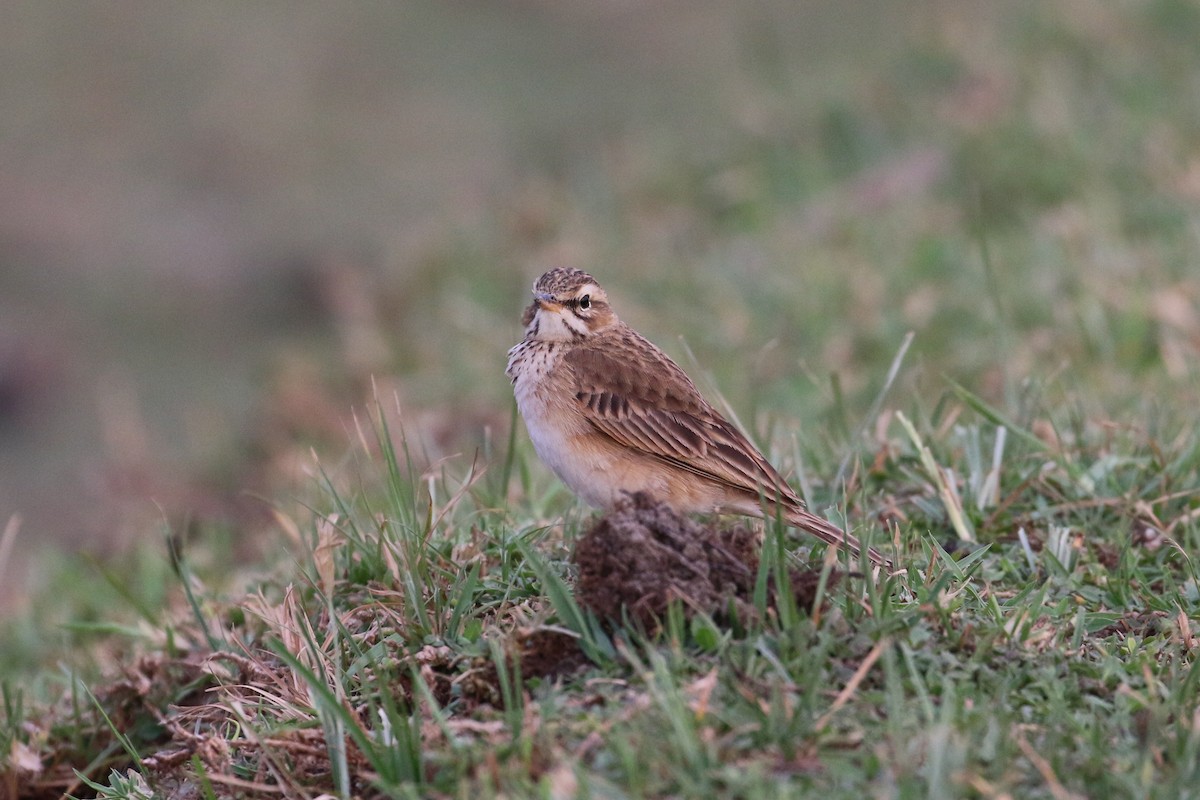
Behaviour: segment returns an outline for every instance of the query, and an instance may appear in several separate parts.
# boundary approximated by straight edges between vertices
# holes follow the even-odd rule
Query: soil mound
[[[759,534],[746,524],[701,523],[680,514],[644,493],[635,493],[622,502],[614,510],[596,521],[577,543],[573,559],[579,570],[576,592],[580,602],[602,618],[622,622],[623,615],[651,629],[662,619],[671,601],[679,600],[687,613],[706,613],[718,618],[728,618],[731,612],[744,619],[754,613],[753,596],[759,565]],[[790,581],[800,607],[811,609],[820,573],[792,571]]]

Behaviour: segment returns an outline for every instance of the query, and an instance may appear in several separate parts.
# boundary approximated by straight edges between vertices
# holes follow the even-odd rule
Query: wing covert
[[[635,346],[609,339],[600,346],[578,346],[564,356],[575,384],[575,397],[594,427],[621,445],[671,463],[752,495],[778,490],[793,498],[792,490],[742,433],[706,402],[686,374],[662,352],[644,339]]]

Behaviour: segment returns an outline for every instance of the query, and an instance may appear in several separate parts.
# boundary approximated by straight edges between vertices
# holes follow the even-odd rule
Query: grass
[[[1195,478],[1200,444],[1189,430],[1167,442],[1070,419],[1051,420],[1059,434],[1052,447],[1027,428],[997,426],[997,412],[951,386],[936,414],[889,426],[874,467],[847,482],[848,516],[859,531],[899,541],[902,571],[873,580],[852,577],[828,588],[815,609],[761,604],[762,614],[727,625],[673,610],[656,633],[625,626],[599,628],[572,596],[561,527],[530,522],[466,463],[423,470],[377,414],[354,465],[322,476],[324,505],[296,523],[307,553],[242,600],[197,599],[189,620],[157,621],[159,637],[142,639],[142,654],[88,688],[72,681],[71,703],[35,713],[11,686],[5,686],[5,750],[41,760],[45,773],[25,786],[28,797],[65,789],[133,798],[148,784],[168,793],[203,783],[221,792],[412,796],[767,796],[804,791],[872,795],[1187,796],[1200,771],[1200,680],[1195,663],[1198,594]],[[525,640],[544,630],[569,632],[558,658],[581,652],[574,668],[531,675]],[[765,568],[778,575],[798,558],[819,570],[821,559],[779,531],[767,530]],[[942,545],[957,541],[945,485],[977,540],[952,557]],[[519,445],[513,474],[524,472],[529,453]]]
[[[423,302],[381,297],[404,310],[378,332],[403,346],[403,406],[388,387],[371,388],[341,440],[302,447],[307,483],[277,479],[276,527],[289,547],[256,572],[234,568],[239,531],[204,531],[173,563],[150,548],[115,565],[63,564],[26,615],[7,623],[0,642],[0,795],[170,796],[727,797],[1186,797],[1200,784],[1200,480],[1200,439],[1194,413],[1200,352],[1193,165],[1200,127],[1189,97],[1197,18],[1186,3],[1164,1],[1097,11],[1086,26],[1067,3],[1020,6],[968,36],[952,20],[881,55],[885,69],[851,71],[797,98],[799,65],[784,47],[742,98],[756,124],[733,129],[718,148],[677,153],[655,133],[632,134],[569,168],[550,166],[493,207],[485,224],[446,232],[410,277]],[[824,550],[767,525],[757,592],[745,614],[698,613],[678,603],[655,625],[595,620],[576,594],[571,549],[591,521],[535,461],[520,428],[508,429],[511,403],[498,369],[534,265],[571,253],[606,284],[624,317],[676,355],[714,400],[717,387],[773,460],[792,474],[816,510],[835,509],[860,536],[893,549],[896,573],[834,580]],[[821,576],[817,601],[801,605],[783,590],[793,569]],[[438,440],[480,406],[488,411],[476,433]]]

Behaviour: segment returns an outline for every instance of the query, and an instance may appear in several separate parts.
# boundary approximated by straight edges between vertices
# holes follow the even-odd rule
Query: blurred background
[[[396,396],[431,458],[471,452],[507,431],[512,401],[502,368],[533,278],[552,264],[591,270],[610,290],[622,315],[728,398],[759,436],[771,436],[769,420],[819,447],[866,408],[907,330],[917,334],[898,402],[934,402],[949,376],[996,403],[1012,402],[1034,383],[1111,414],[1171,393],[1195,397],[1200,332],[1197,206],[1200,190],[1200,7],[1189,0],[973,2],[969,0],[658,0],[480,0],[333,3],[10,3],[0,37],[0,525],[20,515],[0,553],[0,596],[20,598],[47,547],[118,553],[134,539],[212,525],[238,537],[270,525],[270,506],[304,479],[310,451],[342,453],[371,390]]]

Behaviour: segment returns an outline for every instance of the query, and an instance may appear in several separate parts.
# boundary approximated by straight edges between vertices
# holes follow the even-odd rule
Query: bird
[[[512,384],[516,403],[538,456],[580,499],[597,508],[611,508],[627,495],[642,491],[682,513],[737,514],[762,518],[775,516],[829,544],[847,547],[857,559],[863,549],[857,538],[829,521],[810,512],[789,484],[739,429],[706,401],[687,374],[668,355],[616,316],[605,291],[587,271],[558,266],[542,274],[534,284],[532,302],[523,312],[524,339],[509,350],[506,373]],[[873,563],[889,569],[891,562],[873,548],[865,550]]]

